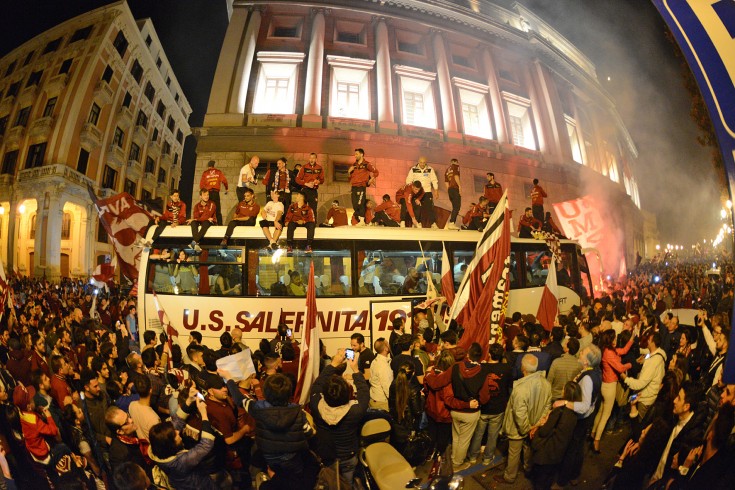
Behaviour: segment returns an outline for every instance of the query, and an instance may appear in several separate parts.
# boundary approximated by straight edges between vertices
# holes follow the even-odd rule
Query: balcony
[[[7,131],[5,138],[5,143],[6,147],[17,148],[25,135],[25,127],[21,126],[16,126]]]
[[[148,146],[148,156],[149,156],[154,159],[159,158],[157,157],[161,155],[161,146],[159,141],[153,142],[152,140]]]
[[[140,125],[135,125],[133,132],[133,139],[140,147],[144,146],[147,140],[148,136],[148,132],[146,128]]]
[[[60,184],[66,184],[70,183],[81,187],[85,190],[88,185],[94,186],[94,182],[87,177],[73,169],[63,164],[55,164],[18,171],[17,182],[23,185],[35,186],[40,183],[47,182],[52,182]]]
[[[13,183],[14,179],[14,175],[12,174],[0,174],[0,188],[10,190],[11,186]]]
[[[142,170],[142,165],[140,162],[133,160],[127,160],[127,176],[130,180],[137,181],[143,174]]]
[[[46,84],[45,89],[49,97],[59,96],[60,92],[67,86],[69,75],[65,73],[63,74],[59,74],[49,79]]]
[[[32,104],[35,100],[39,93],[39,88],[37,84],[24,88],[21,92],[18,99],[21,107],[24,107]]]
[[[115,144],[111,144],[108,149],[106,156],[107,163],[119,170],[122,168],[123,164],[127,161],[126,156],[122,148]]]
[[[35,120],[31,125],[29,132],[29,136],[34,143],[39,141],[48,140],[54,125],[55,121],[53,116],[47,116]]]
[[[145,172],[144,175],[144,182],[147,183],[152,183],[155,181],[155,177],[154,173],[150,172]]]
[[[168,169],[172,166],[173,160],[171,154],[165,154],[161,155],[161,162],[160,160],[161,165],[167,168]]]
[[[169,192],[169,190],[168,186],[166,182],[158,182],[156,188],[157,193],[157,197],[164,197],[168,196]]]
[[[88,122],[83,125],[80,134],[80,141],[83,147],[91,151],[93,149],[97,148],[101,145],[102,139],[102,131],[93,124]]]
[[[133,121],[133,114],[131,108],[122,106],[118,112],[118,117],[117,124],[122,128],[129,128]]]
[[[10,113],[16,101],[16,97],[11,95],[12,96],[6,96],[0,103],[0,115],[4,115]]]
[[[96,102],[101,106],[103,106],[111,103],[113,99],[113,91],[109,84],[105,80],[100,80],[95,88],[93,95]]]

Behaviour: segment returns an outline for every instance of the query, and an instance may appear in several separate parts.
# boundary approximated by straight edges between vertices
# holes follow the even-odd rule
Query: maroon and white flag
[[[538,321],[547,331],[551,331],[555,323],[559,313],[558,302],[559,297],[557,280],[556,267],[557,262],[555,256],[552,256],[551,262],[547,271],[547,277],[536,317]]]
[[[306,315],[305,327],[302,333],[302,345],[300,351],[299,374],[294,396],[294,399],[298,399],[300,405],[305,405],[308,400],[312,384],[316,379],[319,373],[320,354],[319,349],[319,331],[316,320],[316,290],[314,280],[314,264],[312,260],[310,267],[309,279],[306,297]]]
[[[443,296],[446,298],[447,305],[451,307],[454,301],[455,294],[454,287],[454,277],[452,264],[450,262],[446,251],[446,247],[442,243],[443,249],[441,275],[441,283]]]
[[[458,344],[467,350],[473,342],[479,342],[486,354],[488,344],[498,342],[502,337],[502,332],[509,292],[510,248],[510,215],[506,191],[488,221],[476,248],[475,254],[466,271],[455,297],[449,317],[464,327],[464,333]]]
[[[92,191],[88,189],[99,215],[100,221],[107,231],[118,258],[121,273],[135,284],[137,282],[142,249],[135,246],[136,239],[144,239],[151,216],[147,211],[142,208],[130,194],[123,193],[104,199],[98,200]]]

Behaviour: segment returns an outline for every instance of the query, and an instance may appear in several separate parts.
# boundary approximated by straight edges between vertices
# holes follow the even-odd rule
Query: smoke
[[[599,82],[610,94],[639,152],[638,160],[630,163],[638,185],[642,209],[656,214],[660,240],[665,243],[693,244],[713,237],[719,225],[720,189],[711,161],[711,150],[700,146],[696,140],[698,129],[689,116],[689,95],[683,85],[678,61],[674,55],[673,48],[665,38],[665,24],[652,4],[638,0],[556,0],[552,2],[540,0],[521,0],[525,5],[543,18],[589,57],[596,66]],[[585,182],[587,192],[602,196],[601,188],[593,182]],[[606,199],[608,209],[615,215],[614,200]]]

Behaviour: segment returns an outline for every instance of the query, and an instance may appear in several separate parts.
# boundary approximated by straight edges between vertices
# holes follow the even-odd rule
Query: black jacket
[[[399,449],[407,442],[411,432],[419,430],[424,408],[424,398],[422,395],[420,387],[413,383],[409,383],[409,398],[401,422],[398,422],[398,414],[396,407],[395,381],[390,385],[388,401],[390,413],[393,420],[391,438],[391,443]]]
[[[534,464],[545,465],[553,465],[561,463],[567,448],[571,440],[577,421],[577,417],[574,411],[563,406],[553,409],[550,413],[547,422],[539,429],[531,443],[533,451],[533,455],[532,459]]]
[[[511,366],[507,363],[498,362],[500,363],[493,363],[483,364],[485,370],[488,376],[493,376],[493,378],[498,385],[498,391],[490,399],[487,403],[483,404],[480,408],[483,415],[492,414],[496,415],[504,412],[509,399],[511,386]]]
[[[460,400],[468,402],[474,399],[479,401],[479,393],[485,381],[488,371],[487,364],[478,364],[467,359],[457,363],[452,368],[452,387],[455,397]],[[466,410],[472,412],[478,409],[473,410]]]

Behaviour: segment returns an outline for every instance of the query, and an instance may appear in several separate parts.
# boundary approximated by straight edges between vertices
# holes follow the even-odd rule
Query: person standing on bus
[[[375,215],[373,222],[379,225],[390,227],[399,227],[399,223],[401,220],[401,205],[393,202],[391,199],[389,194],[385,194],[382,198],[383,202],[374,209]]]
[[[525,210],[525,214],[520,218],[518,226],[519,238],[532,238],[532,232],[536,231],[540,231],[542,226],[542,222],[535,218],[533,214],[532,208],[528,207]]]
[[[280,200],[285,193],[273,190],[270,193],[271,200],[261,209],[261,215],[260,226],[265,236],[269,241],[269,247],[276,250],[278,240],[282,232],[282,218],[284,215],[284,205]],[[275,230],[272,235],[270,230],[272,226]]]
[[[308,163],[301,167],[296,178],[297,184],[301,186],[300,191],[305,201],[316,215],[318,203],[318,187],[325,182],[325,177],[323,167],[317,163],[317,157],[316,153],[311,153],[309,157]],[[295,192],[295,189],[292,189],[292,196]]]
[[[291,202],[291,189],[292,181],[291,174],[287,167],[287,160],[284,156],[277,160],[277,167],[275,171],[270,170],[269,168],[262,181],[266,188],[266,195],[270,196],[273,190],[280,192],[281,201],[284,207],[288,207]]]
[[[450,160],[450,166],[446,171],[444,176],[445,182],[447,185],[449,198],[452,205],[452,210],[450,218],[445,228],[454,230],[458,229],[455,223],[461,207],[461,195],[460,174],[458,159],[454,158]]]
[[[228,224],[224,237],[220,244],[223,247],[227,247],[228,241],[237,226],[255,226],[257,217],[260,211],[260,206],[254,201],[254,193],[252,189],[246,188],[243,193],[243,198],[237,205],[233,218]]]
[[[422,224],[423,228],[437,228],[436,223],[436,218],[434,210],[434,200],[439,198],[438,180],[435,172],[433,168],[427,165],[427,161],[426,157],[422,156],[418,158],[418,163],[410,169],[406,179],[407,184],[419,182],[424,192],[422,204],[423,209]]]
[[[484,196],[488,201],[488,213],[492,214],[503,195],[502,185],[495,181],[494,173],[490,172],[486,174],[487,178],[487,182],[484,187]]]
[[[215,206],[215,210],[216,223],[222,223],[220,198],[219,193],[221,189],[221,185],[225,185],[225,194],[229,188],[227,179],[223,172],[216,168],[214,159],[208,162],[208,168],[202,175],[200,182],[200,196],[201,194],[201,190],[205,190],[209,192],[209,197]]]
[[[331,228],[347,226],[348,223],[347,218],[347,213],[346,208],[340,206],[338,200],[334,200],[327,214],[326,221],[319,226]],[[331,223],[328,221],[332,220]]]
[[[304,196],[301,192],[293,192],[293,198],[294,202],[290,205],[286,215],[285,223],[287,227],[287,238],[288,252],[292,252],[294,241],[294,232],[297,227],[305,227],[307,231],[307,242],[305,252],[311,253],[315,229],[315,221],[313,209],[305,203]]]
[[[364,159],[364,150],[361,148],[356,148],[354,153],[355,157],[355,163],[347,170],[350,177],[352,203],[354,211],[352,221],[358,226],[363,226],[366,224],[365,220],[367,195],[366,194],[366,188],[374,184],[379,172],[373,165]]]
[[[178,189],[173,189],[170,195],[170,199],[166,206],[162,215],[154,218],[150,221],[148,226],[158,225],[150,241],[144,241],[144,245],[150,249],[153,241],[157,240],[167,226],[175,227],[186,223],[186,204],[180,200],[180,195]]]
[[[191,245],[195,251],[200,252],[199,242],[204,236],[209,227],[213,224],[217,224],[217,205],[209,199],[209,192],[205,189],[200,189],[200,202],[194,205],[192,217],[186,222],[191,225],[192,239]]]
[[[238,202],[242,201],[246,189],[250,188],[251,185],[257,185],[255,173],[260,161],[257,155],[251,158],[249,162],[242,167],[239,174],[236,189],[236,191]]]
[[[544,198],[548,197],[545,191],[539,184],[539,180],[534,177],[533,182],[534,187],[532,189],[530,194],[533,214],[534,218],[543,223],[544,219]]]

